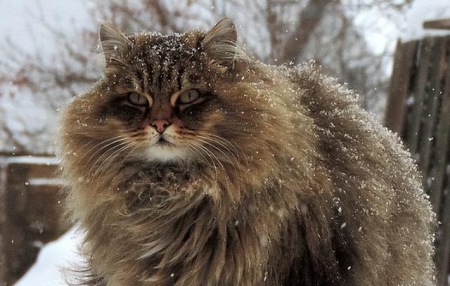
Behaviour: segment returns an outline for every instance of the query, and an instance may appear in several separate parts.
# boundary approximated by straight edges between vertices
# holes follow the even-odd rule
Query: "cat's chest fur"
[[[242,202],[234,204],[216,197],[227,186],[217,184],[217,176],[226,175],[215,172],[211,174],[200,167],[188,169],[178,166],[142,168],[142,170],[126,180],[117,188],[122,194],[124,205],[103,231],[108,232],[103,235],[111,237],[110,243],[116,247],[118,253],[122,253],[122,258],[115,257],[109,261],[103,261],[104,265],[117,269],[108,283],[115,285],[171,285],[257,285],[265,281],[273,283],[270,271],[267,267],[273,245],[278,243],[277,233],[279,228],[286,220],[285,216],[279,214],[272,214],[276,219],[267,220],[268,211],[271,207],[257,200],[244,198]],[[98,257],[112,257],[105,252],[110,251],[110,247],[104,245],[93,248]],[[137,275],[128,275],[131,271]],[[271,223],[274,228],[267,228]],[[127,267],[133,265],[132,270]]]

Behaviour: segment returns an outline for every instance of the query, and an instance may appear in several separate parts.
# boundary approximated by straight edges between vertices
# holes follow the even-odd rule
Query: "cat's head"
[[[106,62],[104,77],[94,87],[91,91],[75,99],[66,112],[64,123],[67,149],[89,161],[85,164],[101,166],[102,162],[110,160],[119,156],[131,160],[137,159],[164,163],[181,161],[200,160],[217,165],[234,160],[243,141],[254,134],[252,128],[258,124],[260,115],[256,107],[258,99],[248,97],[249,92],[240,85],[244,79],[252,76],[248,68],[247,57],[243,51],[236,46],[237,33],[234,23],[228,19],[223,19],[207,33],[198,31],[181,34],[163,35],[156,33],[143,33],[127,37],[109,25],[101,25],[99,35]]]

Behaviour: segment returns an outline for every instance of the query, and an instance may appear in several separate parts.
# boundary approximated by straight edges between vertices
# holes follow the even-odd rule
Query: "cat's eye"
[[[189,104],[194,102],[200,97],[200,93],[196,90],[192,89],[184,92],[180,95],[179,94],[178,100],[180,104]]]
[[[140,94],[132,92],[128,96],[128,101],[132,104],[138,106],[144,106],[148,105],[148,99],[144,96]]]

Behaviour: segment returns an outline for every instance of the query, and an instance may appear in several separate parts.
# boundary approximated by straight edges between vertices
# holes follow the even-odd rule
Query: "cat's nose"
[[[168,127],[172,124],[169,121],[165,120],[158,119],[153,121],[150,124],[157,132],[161,134],[165,131],[167,127]]]

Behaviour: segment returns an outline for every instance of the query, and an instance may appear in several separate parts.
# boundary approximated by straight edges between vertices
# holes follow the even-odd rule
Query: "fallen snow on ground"
[[[80,232],[73,228],[57,240],[47,244],[43,248],[40,252],[36,263],[32,267],[14,286],[66,286],[68,281],[72,280],[70,268],[77,264],[82,263],[82,258],[77,253],[77,251],[82,239]]]

